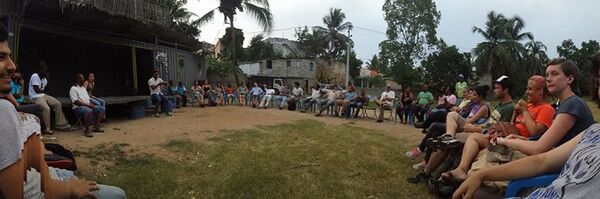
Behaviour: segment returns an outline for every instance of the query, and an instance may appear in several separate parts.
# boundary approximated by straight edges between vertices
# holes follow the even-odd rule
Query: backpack
[[[296,109],[296,105],[298,104],[294,101],[293,101],[287,104],[287,106],[288,110],[291,111],[295,111]]]
[[[76,171],[77,169],[76,163],[72,153],[71,151],[66,149],[62,146],[58,144],[50,143],[44,143],[45,147],[47,151],[50,151],[54,154],[45,154],[45,160],[48,166],[72,171]]]

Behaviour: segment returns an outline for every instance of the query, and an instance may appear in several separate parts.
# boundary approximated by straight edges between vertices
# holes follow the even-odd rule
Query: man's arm
[[[23,194],[24,179],[25,173],[23,162],[22,158],[14,163],[8,167],[1,170],[0,173],[0,187],[0,191],[4,196],[4,198],[9,198],[22,199],[24,195]]]
[[[45,93],[45,90],[40,89],[40,86],[38,85],[33,85],[34,91],[37,93]]]

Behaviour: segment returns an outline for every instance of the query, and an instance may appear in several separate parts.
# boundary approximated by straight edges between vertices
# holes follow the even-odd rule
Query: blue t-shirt
[[[263,92],[263,90],[259,87],[253,87],[250,92],[251,94],[256,96],[262,94]]]
[[[22,86],[16,82],[15,81],[11,81],[10,86],[11,84],[11,93],[13,96],[20,93],[21,89],[22,91]],[[16,98],[16,101],[19,103],[24,103],[24,96],[20,96],[19,98]]]
[[[356,92],[347,92],[345,95],[344,100],[351,100],[358,95],[357,94]]]
[[[593,116],[591,111],[583,99],[579,96],[573,95],[565,100],[560,102],[555,113],[554,117],[558,116],[557,115],[565,113],[573,116],[576,118],[575,123],[571,129],[566,133],[560,141],[557,146],[562,144],[570,140],[575,137],[580,133],[590,126],[595,123]]]
[[[177,86],[176,91],[179,95],[184,95],[186,91],[186,90],[185,86]]]

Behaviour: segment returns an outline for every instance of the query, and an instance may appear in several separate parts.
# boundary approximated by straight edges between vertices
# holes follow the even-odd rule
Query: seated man
[[[312,105],[317,103],[318,98],[322,95],[320,88],[318,84],[317,84],[313,86],[311,90],[311,96],[306,98],[301,101],[303,106],[301,110],[301,112],[305,112],[312,107]]]
[[[321,101],[317,104],[318,110],[318,112],[314,115],[317,116],[321,116],[322,112],[326,110],[330,107],[334,107],[335,105],[335,101],[340,93],[336,89],[334,84],[331,89],[328,90],[326,95],[326,99],[325,99]],[[338,111],[339,110],[335,109],[335,115],[338,115]]]
[[[69,125],[66,119],[62,110],[62,103],[52,96],[47,93],[46,87],[48,83],[47,77],[49,76],[48,68],[45,62],[42,61],[39,66],[38,72],[32,74],[30,79],[29,86],[29,95],[30,99],[34,104],[38,104],[42,106],[43,118],[40,118],[41,121],[45,123],[44,126],[49,127],[51,126],[51,111],[53,111],[55,116],[55,127],[57,130],[68,131],[72,131],[75,129]]]
[[[298,82],[294,82],[294,87],[290,96],[287,100],[287,104],[290,104],[293,107],[295,107],[298,100],[302,99],[302,98],[304,95],[303,89],[300,87],[300,83]],[[288,109],[290,109],[290,106],[288,105]],[[294,109],[295,111],[295,108]]]
[[[343,110],[341,116],[343,118],[351,118],[351,109],[350,105],[358,98],[357,92],[356,94],[354,86],[349,86],[348,91],[344,94],[343,105]]]
[[[279,107],[280,110],[284,108],[287,104],[287,100],[290,94],[290,92],[286,85],[282,85],[281,89],[279,92],[279,94],[274,96],[274,103],[277,103]]]
[[[391,110],[392,108],[393,101],[395,97],[395,95],[394,91],[392,91],[390,85],[386,86],[386,91],[385,91],[381,94],[381,98],[377,100],[375,100],[375,104],[376,104],[379,111],[378,120],[377,118],[376,122],[383,122],[384,109],[385,110]]]
[[[7,96],[7,98],[10,102],[14,104],[18,112],[22,112],[32,114],[36,116],[39,120],[43,120],[43,115],[42,106],[38,104],[25,104],[24,89],[24,81],[21,73],[15,72],[12,77],[11,86],[11,95]],[[50,127],[45,125],[45,122],[40,122],[42,134],[46,134],[50,135],[54,133],[50,129]]]
[[[178,82],[178,86],[176,88],[176,94],[181,97],[177,98],[180,99],[181,99],[182,105],[183,107],[187,107],[187,93],[186,95],[187,90],[182,81]]]
[[[265,86],[265,94],[262,98],[258,108],[261,109],[261,108],[265,108],[266,109],[270,104],[272,98],[275,93],[275,89],[274,89],[269,86]]]
[[[106,196],[109,198],[125,198],[124,192],[116,187],[109,187],[95,184],[95,182],[76,179],[71,179],[64,181],[55,180],[50,177],[49,169],[44,159],[44,146],[38,133],[40,128],[33,118],[20,115],[15,108],[6,98],[10,93],[10,78],[16,69],[14,64],[10,58],[11,52],[8,46],[7,38],[7,34],[4,28],[0,25],[0,113],[0,133],[2,150],[0,150],[0,193],[3,198],[17,199],[26,198],[91,198],[107,195],[99,193],[112,190],[114,194]]]
[[[154,70],[153,77],[148,80],[148,83],[150,91],[152,104],[155,106],[155,116],[160,118],[159,107],[162,107],[162,111],[165,112],[168,116],[172,116],[173,115],[172,111],[172,107],[171,104],[161,91],[161,86],[167,86],[167,83],[162,80],[159,76],[160,74],[158,70]]]
[[[82,121],[84,128],[84,136],[89,137],[93,137],[91,131],[96,132],[104,132],[100,127],[101,122],[104,117],[105,113],[105,108],[101,106],[97,106],[92,103],[87,91],[83,85],[84,81],[84,78],[82,74],[77,74],[75,78],[76,78],[76,83],[71,88],[69,93],[71,100],[73,104],[73,109],[75,113]],[[90,128],[93,124],[93,128],[90,132]]]
[[[257,107],[258,106],[260,102],[259,99],[263,92],[262,88],[259,87],[257,82],[254,82],[253,85],[252,90],[251,88],[250,93],[252,96],[252,101],[251,103],[253,108]]]
[[[358,118],[359,113],[363,106],[368,105],[369,99],[367,95],[366,97],[366,89],[362,88],[364,89],[361,89],[360,93],[349,105],[350,108],[355,108],[356,110],[354,114],[354,119]]]

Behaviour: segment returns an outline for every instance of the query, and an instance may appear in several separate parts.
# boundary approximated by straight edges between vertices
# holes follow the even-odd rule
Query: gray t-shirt
[[[560,141],[557,146],[562,144],[570,140],[575,137],[581,132],[590,126],[595,123],[593,116],[591,111],[583,99],[578,96],[574,95],[565,100],[560,102],[555,113],[554,117],[562,113],[565,113],[574,116],[576,119],[575,123],[573,126],[565,135]]]
[[[547,187],[539,189],[532,193],[528,198],[564,198],[568,199],[573,198],[595,199],[599,197],[597,189],[600,185],[600,124],[594,124],[584,132],[584,135],[571,154],[563,167],[558,178],[552,182],[552,184]]]
[[[28,137],[35,133],[40,133],[40,127],[32,115],[20,115],[12,104],[8,101],[4,99],[0,99],[0,125],[0,170],[3,170],[15,163],[22,157],[22,152],[24,145]],[[27,180],[23,188],[24,194],[24,198],[42,198],[45,196],[41,191],[41,176],[37,170],[32,168],[27,170],[26,175]]]

